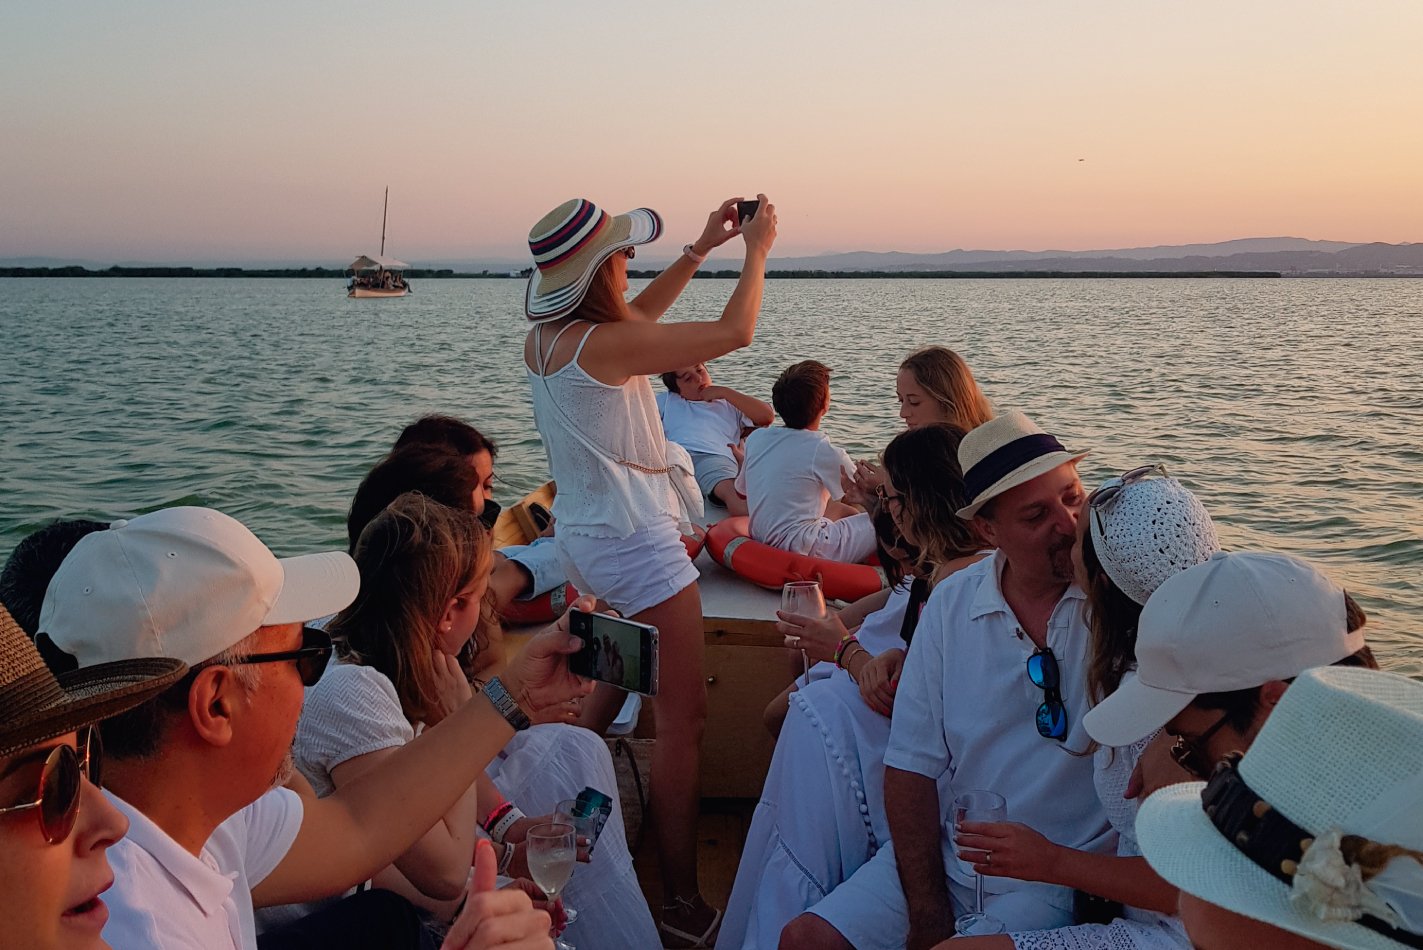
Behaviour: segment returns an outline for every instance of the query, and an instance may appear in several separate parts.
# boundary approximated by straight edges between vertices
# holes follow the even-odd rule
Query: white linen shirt
[[[843,497],[841,474],[853,473],[853,464],[845,451],[836,446],[820,431],[776,426],[758,429],[747,437],[744,463],[735,482],[735,489],[747,498],[750,536],[757,541],[794,553],[808,554],[828,520],[824,517],[827,501]]]
[[[690,452],[716,455],[735,460],[730,445],[740,443],[742,428],[755,427],[753,422],[726,400],[694,401],[669,391],[657,394],[656,399],[665,432],[666,438],[681,445]]]
[[[1046,640],[1057,661],[1070,730],[1064,743],[1040,737],[1034,716],[1045,695],[1027,676],[1026,661],[1035,649],[1001,593],[1000,583],[1005,561],[1001,551],[950,576],[935,587],[924,608],[901,675],[884,764],[938,780],[947,772],[953,795],[973,789],[994,791],[1006,798],[1009,821],[1025,823],[1057,843],[1080,850],[1111,852],[1116,841],[1094,786],[1093,756],[1068,754],[1087,750],[1091,741],[1080,723],[1087,708],[1086,676],[1091,637],[1085,621],[1085,596],[1075,585],[1069,588],[1050,615]],[[944,833],[952,805],[952,796],[940,801],[939,829],[946,870],[952,880],[972,887],[973,876],[955,859],[951,837]],[[1000,894],[1021,885],[1010,878],[985,877],[985,891]]]
[[[130,820],[129,833],[106,852],[116,880],[113,887],[103,895],[111,915],[101,935],[115,950],[226,950],[257,950],[251,888],[267,877],[287,854],[301,826],[303,814],[301,799],[289,789],[279,788],[268,792],[218,826],[197,857],[190,853],[139,811],[106,790],[103,794]]]

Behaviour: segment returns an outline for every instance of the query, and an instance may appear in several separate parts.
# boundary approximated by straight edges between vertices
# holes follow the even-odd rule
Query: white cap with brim
[[[46,591],[38,626],[59,649],[73,656],[81,667],[139,657],[173,657],[192,665],[212,658],[263,626],[303,622],[334,613],[351,604],[359,590],[359,570],[344,551],[278,559],[247,527],[219,511],[195,507],[174,507],[145,514],[84,537],[64,560]]]
[[[1079,461],[1089,452],[1068,452],[1055,437],[1045,432],[1020,411],[1009,411],[971,430],[960,443],[958,457],[964,476],[965,493],[971,500],[969,504],[955,513],[964,520],[972,519],[984,504],[998,496],[1068,463]]]
[[[1307,671],[1287,690],[1237,768],[1250,793],[1304,831],[1313,842],[1293,863],[1300,869],[1288,884],[1261,866],[1216,825],[1230,820],[1218,807],[1209,815],[1202,803],[1203,782],[1179,784],[1158,791],[1141,806],[1135,825],[1139,846],[1152,868],[1171,884],[1204,901],[1332,947],[1354,950],[1396,950],[1406,944],[1356,922],[1360,913],[1381,913],[1417,941],[1423,937],[1423,866],[1408,856],[1396,857],[1371,881],[1359,881],[1336,847],[1333,834],[1353,835],[1417,851],[1423,848],[1423,685],[1402,676],[1357,668],[1331,667]]]
[[[1138,622],[1135,678],[1126,678],[1117,690],[1083,716],[1083,724],[1090,736],[1102,745],[1125,747],[1161,728],[1198,695],[1252,688],[1274,680],[1288,680],[1313,667],[1330,665],[1364,646],[1363,630],[1348,632],[1343,590],[1328,577],[1300,559],[1285,555],[1248,552],[1222,552],[1165,580],[1147,601]]]
[[[552,211],[536,224],[529,234],[529,245],[536,264],[526,287],[525,314],[530,323],[540,323],[558,319],[571,313],[583,299],[598,268],[614,253],[627,247],[649,243],[662,235],[663,219],[652,209],[641,208],[613,217],[585,199],[571,199]]]

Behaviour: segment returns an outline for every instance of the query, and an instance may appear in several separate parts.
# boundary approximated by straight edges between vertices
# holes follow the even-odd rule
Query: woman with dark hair
[[[884,760],[899,673],[923,603],[933,585],[982,557],[982,546],[955,512],[967,504],[957,455],[963,430],[949,424],[932,424],[900,433],[885,451],[887,477],[879,503],[914,553],[910,583],[893,587],[884,606],[858,623],[846,622],[845,612],[819,620],[785,614],[779,628],[823,662],[813,669],[826,674],[789,694],[784,723],[750,829],[718,946],[724,948],[775,948],[781,929],[863,865],[889,837],[883,799]]]
[[[552,510],[558,522],[556,541],[569,578],[580,592],[594,594],[624,615],[658,627],[662,635],[659,696],[653,701],[658,733],[651,783],[665,901],[661,924],[665,937],[687,946],[707,946],[721,916],[701,899],[697,877],[698,772],[706,709],[702,617],[696,570],[685,552],[678,528],[702,507],[687,455],[672,459],[648,377],[715,359],[751,343],[759,313],[767,255],[775,239],[776,209],[761,195],[755,215],[742,223],[735,198],[722,203],[709,217],[703,233],[668,267],[629,302],[627,270],[636,246],[655,240],[663,231],[662,218],[647,208],[612,217],[582,198],[563,203],[532,227],[529,240],[536,265],[526,291],[525,314],[532,325],[523,350],[535,416],[559,490]],[[720,320],[659,323],[711,250],[740,234],[747,250],[739,279]]]
[[[1125,797],[1131,775],[1150,737],[1125,748],[1094,747],[1094,779],[1104,808],[1118,835],[1118,855],[1091,854],[1054,844],[1028,826],[1010,822],[967,825],[957,841],[966,852],[981,846],[992,848],[991,862],[975,864],[977,873],[1065,885],[1123,905],[1122,916],[1103,923],[1085,923],[1055,930],[953,939],[940,945],[945,950],[1186,950],[1191,946],[1175,913],[1176,891],[1148,868],[1133,834],[1138,800]],[[1136,666],[1136,629],[1144,604],[1160,584],[1176,573],[1203,562],[1220,549],[1212,520],[1199,500],[1160,466],[1146,466],[1108,480],[1089,496],[1078,522],[1078,538],[1073,554],[1077,582],[1086,593],[1092,642],[1088,675],[1089,700],[1094,705],[1116,690],[1125,675]]]

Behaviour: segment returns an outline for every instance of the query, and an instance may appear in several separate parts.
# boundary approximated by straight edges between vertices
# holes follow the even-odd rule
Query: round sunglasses
[[[1088,495],[1085,504],[1096,520],[1098,531],[1105,531],[1102,519],[1102,514],[1120,494],[1125,488],[1137,482],[1156,477],[1166,477],[1167,473],[1165,464],[1157,463],[1135,468],[1108,480],[1101,486]]]
[[[83,778],[87,776],[92,785],[99,785],[102,756],[102,743],[97,727],[89,727],[79,732],[79,748],[61,744],[50,751],[41,770],[37,799],[21,804],[0,808],[0,814],[37,810],[37,818],[42,835],[48,844],[57,845],[67,840],[77,821]]]

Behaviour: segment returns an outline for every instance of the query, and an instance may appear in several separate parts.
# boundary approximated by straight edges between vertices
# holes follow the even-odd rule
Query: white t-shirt
[[[1047,643],[1058,664],[1070,731],[1063,743],[1039,736],[1034,716],[1045,695],[1028,677],[1025,663],[1035,649],[1001,593],[1000,580],[1005,561],[1000,552],[951,575],[936,586],[923,609],[899,682],[885,765],[937,780],[949,769],[954,793],[972,789],[994,790],[1006,799],[1009,820],[1027,824],[1055,842],[1079,850],[1112,852],[1117,843],[1095,789],[1092,756],[1068,753],[1088,750],[1091,741],[1080,723],[1088,707],[1086,683],[1090,636],[1085,620],[1085,596],[1075,585],[1068,589],[1049,617]],[[942,830],[952,804],[952,798],[941,801],[940,832],[946,869],[951,879],[971,887],[973,879],[953,856],[952,842]],[[985,878],[985,889],[996,894],[1012,889],[1017,883],[1005,878]]]
[[[300,830],[304,812],[299,796],[285,788],[271,790],[218,826],[197,857],[188,852],[143,814],[106,790],[107,799],[130,820],[129,833],[106,852],[115,877],[114,886],[103,895],[111,915],[101,935],[115,950],[225,950],[256,950],[251,888],[266,878],[283,860]]]
[[[414,738],[414,730],[404,715],[394,686],[386,676],[374,668],[347,662],[329,663],[319,682],[307,689],[293,749],[297,766],[310,782],[319,797],[324,797],[336,790],[330,772],[337,766],[349,760],[378,750],[402,747]]]
[[[656,398],[666,438],[683,446],[689,452],[718,455],[734,459],[729,445],[739,443],[742,429],[755,426],[753,422],[726,400],[700,401],[688,400],[668,390],[658,394]]]
[[[744,463],[736,481],[736,490],[747,498],[750,517],[750,534],[753,539],[793,553],[807,554],[820,534],[827,501],[843,497],[841,474],[854,472],[852,462],[845,451],[835,446],[818,430],[793,429],[776,426],[756,430],[747,437]]]

